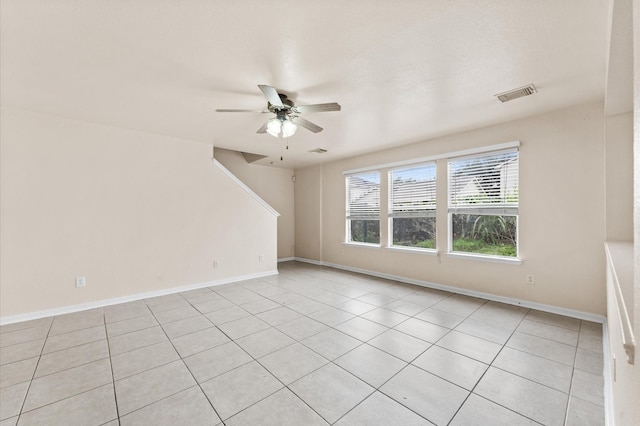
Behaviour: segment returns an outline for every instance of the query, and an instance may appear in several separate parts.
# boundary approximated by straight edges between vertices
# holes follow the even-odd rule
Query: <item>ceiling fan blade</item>
[[[266,122],[257,130],[256,134],[257,133],[261,134],[262,133],[266,133],[268,122]]]
[[[341,106],[337,103],[328,103],[309,105],[299,106],[295,106],[293,109],[300,113],[312,112],[341,111]]]
[[[282,107],[284,106],[275,88],[267,85],[258,85],[258,86],[270,104],[277,107]]]
[[[214,111],[219,112],[252,112],[263,113],[268,112],[270,111],[264,110],[259,110],[239,109],[217,109]]]
[[[322,132],[323,128],[305,119],[298,117],[293,117],[289,119],[295,124],[305,128],[315,133]]]

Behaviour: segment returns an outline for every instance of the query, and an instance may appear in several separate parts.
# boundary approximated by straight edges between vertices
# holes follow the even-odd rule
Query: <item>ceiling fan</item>
[[[303,127],[315,133],[321,132],[323,128],[299,116],[303,113],[312,112],[341,111],[341,106],[337,103],[327,103],[301,106],[297,106],[285,95],[277,92],[277,90],[271,86],[265,85],[258,85],[268,102],[266,110],[226,109],[216,109],[215,112],[249,112],[272,113],[276,115],[260,127],[256,133],[268,133],[275,137],[280,135],[284,138],[291,136],[296,132],[298,126]]]

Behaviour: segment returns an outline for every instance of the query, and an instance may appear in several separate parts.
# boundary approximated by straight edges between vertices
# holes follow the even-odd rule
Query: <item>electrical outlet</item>
[[[78,288],[85,287],[86,285],[86,280],[84,276],[80,276],[75,278],[75,287]]]
[[[532,275],[527,275],[526,278],[526,284],[533,285],[535,284],[534,276]]]
[[[214,267],[212,268],[218,268],[219,263],[218,262],[217,260],[213,260],[212,266]]]
[[[262,263],[263,261],[263,256],[261,253],[259,256],[259,262]]]

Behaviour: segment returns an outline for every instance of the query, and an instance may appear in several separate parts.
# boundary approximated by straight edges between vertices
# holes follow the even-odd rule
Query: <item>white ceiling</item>
[[[2,104],[72,118],[197,141],[224,148],[269,156],[262,163],[292,168],[409,143],[510,120],[604,97],[605,82],[608,0],[420,0],[275,0],[0,0],[0,71]],[[256,132],[268,114],[214,113],[215,108],[264,109],[267,104],[256,84],[271,84],[300,105],[338,101],[342,106],[342,112],[309,113],[302,116],[326,129],[316,135],[302,128],[287,141]],[[535,84],[539,93],[504,104],[492,95],[531,83]],[[327,154],[309,154],[313,148],[326,148]]]

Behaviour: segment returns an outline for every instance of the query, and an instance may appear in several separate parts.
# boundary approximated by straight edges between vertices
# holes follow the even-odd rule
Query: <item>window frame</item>
[[[349,173],[345,173],[345,235],[344,244],[365,246],[368,247],[381,247],[381,208],[380,210],[381,195],[380,191],[381,187],[381,174],[379,169],[372,169]],[[353,203],[350,201],[351,191],[351,186],[352,178],[366,175],[377,175],[377,216],[374,208],[371,212],[367,213],[365,208],[360,214],[352,214]],[[374,221],[378,221],[378,243],[362,241],[356,241],[352,240],[351,225],[353,220]]]
[[[417,252],[434,253],[438,252],[437,237],[437,213],[438,209],[437,202],[437,164],[434,159],[433,161],[422,162],[404,165],[388,169],[387,173],[388,181],[388,192],[387,196],[388,202],[387,217],[388,223],[387,248],[394,250]],[[394,179],[394,173],[402,172],[425,167],[428,181],[431,174],[433,177],[433,187],[432,192],[433,198],[433,205],[422,209],[413,209],[414,213],[408,212],[403,213],[394,211],[395,204]],[[432,218],[436,221],[433,238],[435,247],[431,248],[394,244],[394,219],[408,218]]]
[[[509,263],[521,263],[520,252],[520,241],[519,186],[520,176],[519,172],[520,154],[519,146],[504,149],[484,151],[462,156],[452,156],[447,159],[447,228],[447,237],[448,241],[447,248],[447,255],[453,257],[493,260],[494,261]],[[452,164],[456,162],[466,161],[483,158],[488,158],[515,153],[515,158],[508,160],[502,164],[515,160],[517,163],[515,188],[517,201],[508,202],[470,203],[463,204],[451,203],[454,198],[453,193]],[[462,214],[477,216],[498,216],[515,218],[515,256],[505,256],[497,254],[488,254],[476,252],[454,251],[453,242],[453,216]],[[500,185],[500,197],[507,201],[508,193],[502,194],[502,185]]]

